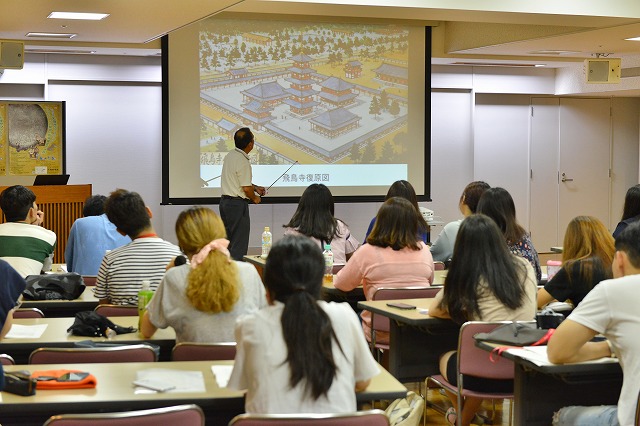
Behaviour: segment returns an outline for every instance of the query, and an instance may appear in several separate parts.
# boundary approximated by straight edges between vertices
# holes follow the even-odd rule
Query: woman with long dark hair
[[[503,235],[511,252],[528,260],[534,269],[537,281],[541,280],[541,269],[538,254],[534,247],[529,234],[518,222],[516,218],[516,213],[515,204],[509,192],[503,188],[495,187],[485,191],[481,197],[477,208],[477,212],[488,216],[495,221]]]
[[[329,189],[323,184],[313,184],[306,188],[301,197],[297,208],[289,223],[285,224],[285,235],[302,234],[315,240],[320,248],[324,249],[324,244],[330,244],[335,264],[345,264],[358,247],[359,243],[351,234],[346,224],[342,221],[334,217],[334,204],[332,195]]]
[[[264,275],[270,306],[239,320],[236,326],[237,353],[233,371],[228,387],[239,390],[247,389],[245,408],[248,413],[339,413],[357,411],[355,392],[366,388],[371,378],[379,373],[378,367],[370,353],[357,317],[347,303],[329,303],[319,300],[324,270],[324,259],[319,247],[310,239],[300,236],[285,236],[272,247],[266,262]]]
[[[429,226],[421,214],[416,193],[411,183],[405,180],[398,180],[391,185],[385,197],[385,201],[393,197],[399,197],[408,200],[414,207],[419,214],[419,225],[418,232],[421,240],[426,243],[428,242]],[[372,230],[376,220],[375,216],[371,221],[365,236],[365,241],[366,241]]]
[[[383,203],[379,211],[372,231],[364,245],[356,251],[350,261],[334,278],[334,287],[347,292],[362,285],[366,299],[371,300],[378,286],[390,287],[427,286],[433,281],[434,265],[430,251],[418,235],[420,214],[408,200],[398,197],[392,197]],[[369,311],[363,311],[361,315],[366,336],[371,339],[371,315]],[[388,333],[376,332],[376,340],[381,343],[388,343]]]
[[[625,199],[622,217],[613,233],[613,237],[614,239],[630,224],[640,219],[640,183],[629,188],[626,194]]]
[[[538,292],[537,302],[539,309],[554,299],[563,302],[569,298],[576,307],[597,283],[612,278],[612,271],[611,267],[615,251],[614,239],[605,226],[599,219],[591,216],[578,216],[571,221],[567,227],[563,243],[562,266],[558,272]]]
[[[532,267],[526,260],[511,253],[500,231],[493,220],[480,214],[470,216],[463,221],[458,232],[451,264],[446,277],[444,289],[436,295],[429,309],[430,317],[449,318],[460,324],[470,320],[488,321],[517,320],[533,320],[535,316],[537,283]],[[464,379],[465,388],[480,391],[508,391],[513,389],[513,382],[508,380],[490,380],[467,376]],[[456,385],[457,371],[456,351],[443,354],[440,361],[440,370],[450,383]],[[462,415],[462,425],[469,425],[482,401],[477,398],[465,398]],[[455,394],[448,395],[454,406],[446,413],[446,419],[449,424],[455,424],[458,409]]]

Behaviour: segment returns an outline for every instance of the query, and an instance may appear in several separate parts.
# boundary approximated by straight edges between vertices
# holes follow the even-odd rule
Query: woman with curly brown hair
[[[152,336],[158,328],[174,327],[176,334],[176,342],[217,342],[234,341],[234,326],[236,318],[243,314],[252,313],[266,305],[266,292],[258,274],[251,264],[231,260],[227,248],[229,241],[225,239],[225,230],[222,220],[210,209],[203,207],[193,207],[182,212],[176,221],[176,233],[180,247],[190,260],[190,264],[174,267],[168,270],[148,306],[142,322],[141,331],[146,338]]]

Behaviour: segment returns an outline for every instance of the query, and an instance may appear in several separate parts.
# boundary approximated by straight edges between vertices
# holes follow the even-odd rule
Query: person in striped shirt
[[[56,241],[56,234],[42,227],[44,213],[38,209],[35,194],[29,189],[20,185],[16,185],[6,188],[0,195],[0,207],[5,215],[6,223],[0,224],[0,258],[10,264],[23,278],[29,275],[38,275],[51,269]]]
[[[111,251],[104,256],[98,272],[95,293],[101,304],[108,303],[122,305],[137,305],[137,297],[142,285],[142,281],[150,281],[151,289],[155,291],[166,270],[166,266],[182,253],[177,246],[158,237],[151,223],[152,212],[145,204],[141,196],[137,193],[117,188],[108,198],[105,207],[105,211],[109,220],[113,223],[121,234],[129,236],[132,242]]]

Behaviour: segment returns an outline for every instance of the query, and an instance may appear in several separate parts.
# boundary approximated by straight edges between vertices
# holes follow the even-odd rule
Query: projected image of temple
[[[256,137],[256,154],[259,159],[269,158],[270,164],[289,163],[294,159],[307,164],[345,162],[357,162],[366,155],[368,161],[394,161],[386,154],[384,159],[377,155],[402,150],[401,135],[407,132],[408,96],[408,32],[377,25],[309,24],[282,22],[255,22],[250,32],[241,32],[237,21],[230,19],[217,19],[208,26],[206,20],[201,24],[200,39],[201,140],[213,142],[201,143],[201,152],[227,152],[233,145],[228,129],[249,126],[259,133]]]

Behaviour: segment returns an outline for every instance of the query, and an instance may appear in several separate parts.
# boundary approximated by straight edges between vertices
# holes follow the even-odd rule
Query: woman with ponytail
[[[240,319],[236,326],[237,355],[228,388],[247,391],[245,408],[248,413],[277,414],[290,413],[336,413],[357,411],[355,392],[366,389],[371,378],[378,374],[378,367],[369,350],[357,317],[347,303],[329,303],[319,300],[324,270],[324,259],[318,245],[305,236],[286,236],[272,247],[266,262],[264,277],[269,303],[268,307]]]
[[[226,235],[223,221],[212,210],[204,207],[192,207],[180,213],[176,223],[176,235],[181,249],[190,260],[190,264],[179,265],[168,270],[148,306],[141,325],[141,332],[146,337],[151,337],[158,328],[174,327],[176,334],[176,342],[196,342],[209,343],[234,341],[234,323],[240,315],[254,312],[266,305],[266,294],[259,276],[252,265],[231,260],[227,248],[229,241],[225,239]]]

